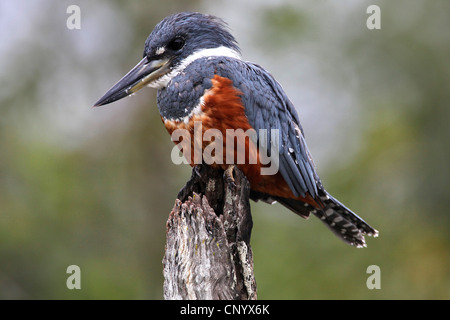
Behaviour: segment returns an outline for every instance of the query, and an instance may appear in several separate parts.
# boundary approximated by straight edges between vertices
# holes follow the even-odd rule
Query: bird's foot
[[[189,196],[192,196],[193,192],[198,192],[197,189],[199,189],[195,186],[200,183],[201,183],[202,179],[204,179],[202,172],[204,169],[203,165],[196,165],[192,167],[192,172],[190,180],[186,183],[186,184],[179,192],[177,198],[182,201],[183,201],[187,200]]]
[[[227,169],[224,172],[224,179],[227,184],[228,184],[229,188],[235,189],[236,187],[234,176],[234,168],[237,166],[233,165],[229,165]]]

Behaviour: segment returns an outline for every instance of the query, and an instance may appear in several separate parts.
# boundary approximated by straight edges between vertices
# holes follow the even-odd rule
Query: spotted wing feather
[[[242,98],[250,125],[259,133],[259,129],[268,129],[268,150],[276,138],[270,135],[270,129],[278,129],[279,135],[278,147],[279,157],[279,171],[295,196],[305,196],[308,192],[313,198],[317,197],[318,192],[316,184],[319,178],[315,171],[314,164],[309,153],[297,113],[289,99],[284,92],[280,84],[266,71],[257,65],[237,60],[229,60],[226,64],[235,64],[234,68],[227,68],[227,70],[238,69],[239,73],[225,72],[226,76],[233,80],[237,88],[243,92]]]

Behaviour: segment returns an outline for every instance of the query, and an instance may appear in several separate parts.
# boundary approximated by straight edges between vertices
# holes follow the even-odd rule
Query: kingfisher
[[[242,59],[239,46],[223,20],[215,16],[193,12],[181,12],[167,17],[157,24],[146,40],[142,60],[111,88],[94,106],[99,106],[108,104],[128,96],[146,86],[157,89],[157,104],[163,124],[171,135],[177,130],[184,130],[191,139],[192,146],[197,145],[204,151],[211,143],[220,144],[228,151],[225,145],[232,142],[227,137],[228,131],[246,132],[252,129],[255,133],[234,144],[232,152],[245,151],[244,161],[235,161],[239,155],[235,154],[230,156],[229,152],[215,153],[218,157],[209,165],[225,172],[232,180],[232,169],[238,166],[250,183],[252,201],[277,202],[304,218],[314,215],[324,222],[337,236],[349,244],[358,247],[366,247],[365,236],[377,236],[378,232],[357,215],[332,196],[324,189],[307,146],[303,130],[297,112],[281,86],[270,73],[260,66]],[[200,123],[200,134],[212,129],[222,135],[222,139],[199,140],[193,127]],[[262,148],[276,161],[276,171],[263,175],[263,170],[269,165],[263,161]],[[194,153],[188,152],[187,156],[191,165],[195,167]]]

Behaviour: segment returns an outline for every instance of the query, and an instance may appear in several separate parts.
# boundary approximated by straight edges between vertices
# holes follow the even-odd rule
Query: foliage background
[[[449,162],[450,5],[446,0],[346,1],[284,1],[280,0],[184,1],[104,1],[69,0],[22,1],[2,0],[0,4],[0,203],[0,299],[162,299],[162,261],[165,239],[165,223],[177,193],[190,175],[190,167],[174,165],[170,160],[171,142],[161,123],[155,103],[155,92],[150,89],[106,107],[93,109],[91,105],[141,58],[144,41],[156,23],[169,14],[185,10],[216,14],[226,20],[241,45],[244,58],[262,65],[273,73],[296,105],[319,172],[327,189],[380,231],[380,238],[368,240],[368,249],[356,249],[341,242],[316,219],[302,220],[278,205],[252,204],[254,223],[252,243],[259,299],[450,299]],[[81,30],[70,30],[66,28],[67,8],[71,3],[81,7]],[[66,268],[73,263],[81,267],[81,290],[68,290]],[[366,9],[372,3],[381,7],[381,30],[368,30]],[[381,268],[381,290],[368,290],[366,268],[373,263]]]

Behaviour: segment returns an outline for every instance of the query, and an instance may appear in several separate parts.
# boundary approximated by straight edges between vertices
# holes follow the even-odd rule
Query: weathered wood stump
[[[167,228],[165,254],[163,259],[164,271],[164,299],[168,300],[177,299],[201,300],[210,299],[224,299],[253,300],[257,298],[256,289],[256,284],[253,272],[253,261],[250,241],[252,222],[249,200],[250,190],[249,182],[239,169],[234,168],[234,183],[225,180],[221,171],[203,165],[194,167],[191,178],[180,192],[167,222]]]

